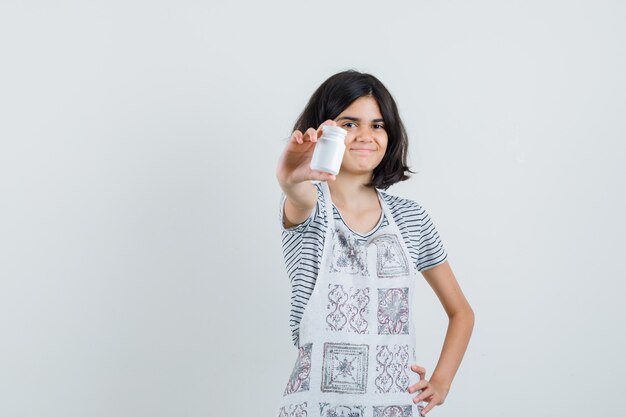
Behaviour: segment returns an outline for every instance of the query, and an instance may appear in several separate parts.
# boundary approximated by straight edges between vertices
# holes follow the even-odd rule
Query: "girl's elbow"
[[[473,327],[473,325],[475,321],[475,314],[471,306],[467,305],[465,307],[460,309],[455,312],[450,317],[450,319],[458,319],[469,322]]]

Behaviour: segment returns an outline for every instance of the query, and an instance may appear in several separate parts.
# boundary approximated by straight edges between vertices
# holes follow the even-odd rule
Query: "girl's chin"
[[[343,166],[343,164],[340,168],[340,173],[343,172],[349,174],[347,173],[354,175],[359,175],[372,174],[375,167],[376,166],[356,166],[358,167],[350,166]]]

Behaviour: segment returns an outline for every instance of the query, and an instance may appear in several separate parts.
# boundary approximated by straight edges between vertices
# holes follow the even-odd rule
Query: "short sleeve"
[[[279,225],[282,232],[287,233],[302,233],[306,231],[310,224],[316,220],[320,216],[321,210],[321,205],[320,203],[323,198],[321,188],[315,184],[318,195],[318,197],[316,205],[307,219],[303,222],[298,225],[289,228],[285,228],[283,221],[284,213],[284,209],[286,197],[282,191],[279,200]]]
[[[444,262],[447,258],[447,253],[445,249],[441,238],[430,216],[423,206],[418,205],[418,212],[419,236],[417,245],[418,247],[418,261],[417,270],[421,272],[436,266]]]

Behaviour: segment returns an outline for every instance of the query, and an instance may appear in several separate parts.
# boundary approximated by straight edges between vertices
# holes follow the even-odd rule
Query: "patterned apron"
[[[322,182],[328,225],[325,235],[321,264],[313,292],[307,304],[300,324],[299,347],[297,359],[279,405],[279,417],[419,417],[425,401],[415,405],[412,400],[418,393],[408,393],[407,388],[419,381],[419,375],[409,369],[415,361],[415,334],[411,308],[417,271],[389,208],[378,190],[377,194],[389,224],[379,229],[364,242],[341,222],[336,222],[332,213],[332,203],[328,183]]]

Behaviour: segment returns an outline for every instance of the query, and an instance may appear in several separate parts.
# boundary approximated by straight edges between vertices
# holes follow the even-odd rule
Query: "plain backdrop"
[[[432,410],[429,416],[554,416],[625,415],[623,374],[626,370],[624,239],[626,231],[626,79],[626,7],[623,1],[428,1],[410,2],[332,1],[232,2],[200,1],[4,1],[0,7],[0,414],[7,417],[162,417],[273,416],[297,355],[288,327],[290,286],[283,263],[278,214],[280,189],[275,177],[276,163],[295,120],[317,86],[332,74],[350,68],[374,74],[392,91],[410,136],[410,165],[418,174],[386,191],[421,203],[431,215],[449,254],[449,262],[477,316],[473,336],[445,404]],[[418,361],[430,373],[436,364],[448,321],[434,293],[420,274],[417,278]]]

